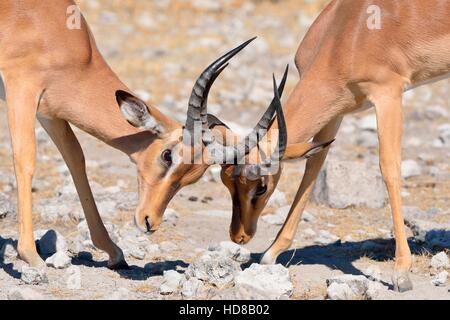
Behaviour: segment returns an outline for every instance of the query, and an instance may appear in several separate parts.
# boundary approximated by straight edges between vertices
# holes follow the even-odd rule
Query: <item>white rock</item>
[[[225,241],[218,244],[211,244],[208,249],[210,251],[216,251],[223,254],[233,260],[240,263],[246,263],[250,260],[251,256],[251,252],[243,247],[235,243],[227,241]]]
[[[268,207],[281,207],[286,205],[287,204],[287,200],[285,194],[277,189],[276,188],[274,192],[272,195],[269,200],[267,204]]]
[[[448,280],[449,274],[447,271],[442,271],[434,277],[431,281],[432,284],[436,286],[445,286]]]
[[[360,207],[379,208],[383,208],[387,199],[386,189],[383,182],[379,168],[371,165],[366,162],[362,163],[353,161],[346,161],[330,160],[325,165],[323,169],[320,173],[313,191],[312,200],[317,203],[325,204],[333,208],[343,209],[353,206]]]
[[[388,292],[388,287],[383,285],[379,282],[375,281],[369,281],[368,284],[367,290],[365,294],[365,297],[370,300],[377,300],[382,299],[384,293]]]
[[[311,237],[317,236],[316,235],[316,233],[313,229],[309,228],[307,230],[306,228],[303,232],[306,236]]]
[[[422,174],[422,170],[419,164],[414,160],[406,160],[402,162],[401,169],[402,173],[402,177],[406,179],[412,177],[419,176]]]
[[[68,246],[67,248],[67,243],[64,237],[58,232],[54,230],[48,230],[46,231],[38,231],[35,233],[39,234],[45,232],[42,237],[38,240],[37,245],[40,254],[45,255],[52,255],[57,252],[67,252]]]
[[[334,278],[327,279],[327,283],[328,287],[335,283],[341,285],[346,285],[350,288],[353,293],[355,297],[363,297],[368,289],[369,282],[370,282],[365,276],[343,275],[342,276],[332,277]]]
[[[181,294],[185,297],[189,298],[196,297],[204,286],[202,281],[194,277],[191,278],[183,282]]]
[[[14,246],[10,243],[4,243],[0,249],[0,259],[3,259],[3,263],[8,263],[13,261],[17,259],[18,255],[18,254]]]
[[[279,299],[291,296],[293,292],[293,285],[290,279],[289,270],[281,265],[266,265],[252,264],[249,268],[239,273],[236,277],[235,281],[237,286],[244,285],[252,287],[267,294],[272,299]]]
[[[217,287],[217,288],[222,289],[233,286],[236,273],[241,271],[239,264],[221,253],[215,252],[208,252],[192,263],[186,270],[186,275],[188,278],[193,277],[197,278]]]
[[[164,295],[168,295],[178,291],[180,289],[182,280],[184,279],[184,276],[176,271],[172,270],[168,270],[170,271],[164,271],[163,277],[164,276],[163,282],[160,287],[160,294]]]
[[[364,118],[360,119],[358,123],[358,127],[362,130],[371,131],[377,131],[377,119],[375,114],[370,114],[372,115],[365,116]]]
[[[287,217],[290,210],[290,206],[285,206],[278,209],[273,213],[275,214],[263,215],[262,220],[269,224],[276,225],[283,225],[286,220]]]
[[[66,253],[62,251],[58,251],[50,257],[45,260],[47,266],[52,267],[58,269],[64,269],[70,266],[71,264],[71,259]]]
[[[23,288],[18,287],[11,289],[8,293],[8,300],[44,300],[44,296],[31,288]]]
[[[440,252],[432,257],[430,264],[431,267],[435,270],[439,270],[443,269],[450,268],[450,264],[449,259],[446,253],[444,252]]]
[[[339,239],[340,238],[336,236],[325,230],[320,230],[318,236],[314,239],[314,243],[315,243],[319,245],[326,245],[334,243],[338,241]]]
[[[356,294],[353,291],[347,284],[343,283],[344,284],[338,283],[333,283],[328,286],[327,291],[327,297],[331,300],[354,300],[358,298]]]
[[[26,284],[35,285],[39,285],[44,283],[48,283],[48,278],[46,274],[45,270],[31,267],[27,266],[23,266],[21,272],[21,281]]]
[[[302,215],[302,221],[309,222],[315,222],[316,220],[313,214],[308,211],[304,211]]]

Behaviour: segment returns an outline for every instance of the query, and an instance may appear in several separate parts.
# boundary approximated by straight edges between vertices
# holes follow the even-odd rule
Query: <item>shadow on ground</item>
[[[344,243],[338,242],[326,245],[316,245],[290,250],[280,255],[277,262],[287,266],[297,265],[301,264],[306,265],[314,265],[321,264],[333,269],[337,269],[346,274],[359,275],[366,275],[354,266],[353,262],[361,258],[366,257],[376,261],[388,261],[394,259],[395,255],[395,241],[392,239],[379,239],[374,239],[356,242],[348,242]],[[164,271],[172,270],[176,270],[181,272],[188,267],[187,263],[181,260],[169,261],[149,262],[143,267],[135,266],[131,266],[127,269],[115,270],[121,277],[132,280],[140,281],[144,281],[151,277],[163,275]],[[409,243],[412,253],[418,255],[425,253],[434,254],[446,249],[450,249],[450,230],[432,230],[427,232],[424,238],[425,241],[419,241],[415,238],[410,238]],[[72,265],[80,265],[93,268],[107,268],[107,261],[94,261],[91,253],[87,252],[80,252],[78,255],[72,258]],[[5,263],[3,249],[0,252],[0,268],[2,269],[13,278],[20,279],[21,273],[13,268],[15,266],[11,263]],[[5,239],[0,236],[0,249],[6,244],[17,246],[17,241],[13,239]],[[252,254],[252,261],[259,261],[263,254]],[[249,266],[249,264],[243,266],[244,268]],[[392,286],[389,283],[384,285]]]

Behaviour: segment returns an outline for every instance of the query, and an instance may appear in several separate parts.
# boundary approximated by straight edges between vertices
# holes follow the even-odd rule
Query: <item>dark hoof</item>
[[[130,268],[128,264],[125,260],[122,260],[117,263],[112,264],[108,264],[108,268],[111,270],[129,270]]]
[[[408,273],[404,272],[405,273],[395,273],[392,280],[393,280],[394,290],[401,293],[409,291],[413,289],[413,285],[409,277]]]

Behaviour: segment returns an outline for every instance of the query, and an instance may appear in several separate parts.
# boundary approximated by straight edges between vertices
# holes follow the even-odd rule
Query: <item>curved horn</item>
[[[281,107],[280,97],[283,93],[289,70],[289,66],[287,66],[281,83],[279,88],[277,89],[276,81],[274,76],[274,98],[266,111],[258,123],[249,135],[245,137],[241,143],[236,146],[225,146],[213,140],[204,139],[205,146],[210,150],[216,164],[229,164],[233,163],[237,164],[242,158],[249,154],[252,149],[257,146],[259,142],[266,134],[272,123],[275,112],[278,113]],[[281,110],[281,115],[284,121],[283,115]]]
[[[228,65],[228,61],[250,44],[256,37],[245,42],[218,59],[207,68],[203,72],[197,80],[193,88],[189,103],[187,114],[187,120],[185,126],[189,132],[193,133],[195,122],[201,121],[203,128],[207,128],[207,101],[209,92],[212,85],[219,75]]]

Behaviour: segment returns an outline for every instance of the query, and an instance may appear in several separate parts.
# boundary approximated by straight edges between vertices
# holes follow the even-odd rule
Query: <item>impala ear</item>
[[[215,116],[211,114],[207,114],[208,123],[209,125],[209,129],[212,129],[217,126],[221,126],[227,129],[230,129],[227,125]]]
[[[287,146],[286,152],[283,160],[306,159],[307,159],[319,153],[332,144],[336,140],[334,140],[324,143],[306,143],[292,144]]]
[[[149,131],[155,134],[160,135],[165,132],[164,126],[157,121],[150,113],[149,109],[145,103],[140,99],[136,97],[125,91],[120,90],[116,92],[116,99],[122,113],[126,120],[132,125],[143,130]]]

